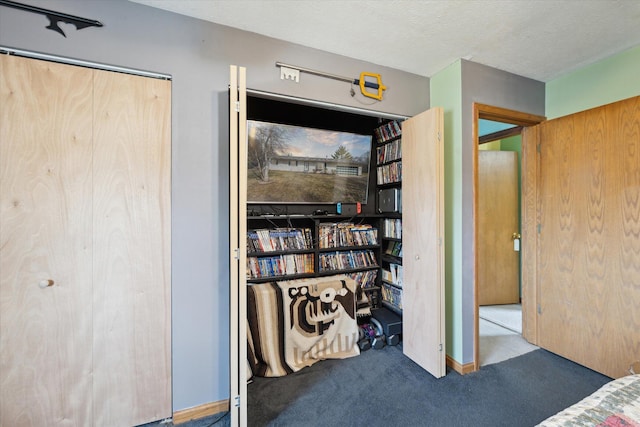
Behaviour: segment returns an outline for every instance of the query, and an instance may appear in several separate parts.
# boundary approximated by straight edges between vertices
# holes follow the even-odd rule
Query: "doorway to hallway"
[[[525,354],[538,348],[538,347],[527,342],[522,336],[522,308],[521,304],[504,304],[498,305],[479,306],[479,323],[480,345],[479,366],[484,366],[502,361]]]
[[[520,154],[520,161],[524,162],[525,158],[521,148],[521,134],[524,127],[535,125],[543,121],[543,117],[476,103],[472,106],[474,111],[473,136],[475,141],[474,150],[474,245],[475,262],[474,271],[475,310],[474,321],[475,326],[474,365],[475,370],[492,361],[512,357],[527,351],[527,345],[521,348],[519,344],[527,344],[523,334],[523,318],[527,318],[528,312],[531,308],[527,306],[524,296],[521,291],[521,263],[520,259],[522,244],[520,233],[520,211],[516,213],[517,226],[511,225],[512,230],[508,231],[501,230],[496,235],[482,236],[480,203],[482,188],[480,184],[480,151],[480,146],[498,140],[496,151],[501,151],[502,140],[517,137],[517,150]],[[516,273],[505,279],[505,286],[516,293],[503,300],[498,299],[494,296],[485,298],[488,291],[480,286],[481,276],[485,272],[488,260],[499,261],[507,257],[513,258],[515,252]],[[517,304],[520,308],[520,332],[515,332],[480,317],[481,305],[490,305]],[[479,132],[481,119],[503,125],[501,129],[484,135]],[[500,212],[500,200],[493,196],[488,198],[488,203],[493,204],[494,212]],[[493,243],[508,252],[501,252],[509,255],[498,255],[492,247]],[[498,276],[504,272],[498,263],[492,268]],[[522,184],[517,171],[518,181],[516,190],[517,194],[521,193]],[[515,203],[520,207],[522,202],[519,200]],[[513,352],[507,350],[513,346]],[[489,358],[488,354],[494,355]]]

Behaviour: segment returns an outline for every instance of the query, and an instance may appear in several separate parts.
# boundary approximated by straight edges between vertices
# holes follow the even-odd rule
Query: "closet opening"
[[[246,423],[247,418],[265,416],[272,420],[293,402],[302,399],[297,386],[284,388],[297,391],[291,396],[283,390],[263,396],[275,405],[252,399],[248,387],[258,390],[268,384],[280,386],[302,378],[300,392],[316,390],[315,386],[358,385],[363,379],[352,366],[372,357],[394,358],[393,366],[408,358],[437,379],[446,375],[444,303],[444,168],[443,151],[444,109],[436,107],[407,118],[369,111],[285,98],[285,102],[296,104],[285,115],[272,117],[289,106],[269,104],[258,110],[256,105],[265,99],[283,101],[282,96],[260,93],[245,90],[246,69],[230,66],[230,116],[230,309],[231,337],[230,354],[232,425]],[[312,181],[334,186],[328,198],[312,193],[311,199],[299,197],[300,183]],[[402,254],[393,252],[399,243],[412,261],[404,267],[402,283],[394,280],[402,265]],[[277,189],[264,194],[264,187],[279,181],[286,191],[284,201],[275,196]],[[329,381],[331,366],[340,366],[348,370]],[[312,111],[296,117],[301,106],[341,111]],[[304,141],[318,147],[330,151],[310,152]],[[345,403],[356,393],[343,387]],[[368,319],[371,328],[361,328],[360,315]],[[314,383],[308,375],[327,369]],[[380,380],[376,370],[369,370],[370,381]],[[402,220],[412,232],[400,235]],[[326,132],[342,142],[332,146]],[[361,149],[360,137],[366,136],[368,148]],[[320,396],[335,399],[335,389]],[[312,392],[308,397],[317,403],[323,400]],[[247,387],[247,379],[253,374],[257,379]],[[302,185],[302,189],[316,189],[317,185]],[[324,115],[331,117],[327,122],[317,121]],[[267,158],[257,155],[271,149]],[[248,191],[260,186],[262,193]],[[344,119],[345,114],[363,116]],[[261,170],[265,164],[271,165],[268,171]],[[402,292],[394,293],[386,284]],[[274,375],[254,375],[258,371]],[[355,192],[343,191],[354,186]],[[377,317],[381,312],[392,316]]]
[[[384,310],[381,283],[382,252],[387,242],[382,240],[383,214],[379,209],[379,145],[374,131],[386,123],[405,120],[405,117],[246,90],[246,152],[237,173],[245,179],[246,199],[239,202],[239,211],[244,210],[245,234],[238,237],[241,252],[246,244],[245,267],[240,256],[240,276],[246,276],[246,315],[239,314],[239,322],[247,321],[245,337],[240,333],[239,344],[248,343],[247,364],[240,354],[239,367],[248,366],[246,377],[271,377],[286,384],[289,373],[307,370],[305,356],[298,359],[288,343],[304,336],[311,340],[320,335],[329,340],[326,359],[355,356],[352,351],[366,351],[360,346],[358,334],[362,319]],[[342,322],[336,313],[358,320],[355,330],[334,332],[334,327]],[[246,387],[247,400],[251,400],[252,390],[265,384],[257,380]],[[356,311],[349,313],[347,298],[356,298]],[[321,288],[318,301],[314,300],[316,284]],[[299,292],[309,281],[313,282],[303,295]],[[344,333],[337,341],[330,341],[334,333]],[[358,345],[340,349],[346,341]],[[390,342],[397,344],[400,338],[398,333]],[[322,356],[317,362],[319,366],[326,362]],[[340,146],[333,145],[334,139],[341,141]],[[307,145],[308,140],[313,140],[313,148]],[[268,162],[268,170],[260,170]],[[379,337],[375,346],[383,343]],[[325,185],[331,188],[320,191]]]

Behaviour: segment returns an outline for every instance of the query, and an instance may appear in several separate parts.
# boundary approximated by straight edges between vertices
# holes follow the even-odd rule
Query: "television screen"
[[[273,123],[253,120],[247,120],[248,148],[248,160],[247,199],[249,203],[307,203],[311,204],[367,202],[370,155],[372,136],[353,133]]]

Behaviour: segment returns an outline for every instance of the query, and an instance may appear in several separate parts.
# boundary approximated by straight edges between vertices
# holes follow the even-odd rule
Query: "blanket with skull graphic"
[[[296,280],[277,283],[282,292],[284,317],[285,357],[287,363],[294,371],[304,366],[308,366],[318,360],[329,358],[343,358],[359,354],[357,343],[358,337],[358,329],[355,311],[355,282],[346,276],[321,279]]]
[[[324,277],[254,284],[247,288],[247,316],[248,362],[250,376],[276,377],[295,372],[320,360],[334,358],[348,358],[359,354],[356,312],[356,282],[350,277],[342,275]]]

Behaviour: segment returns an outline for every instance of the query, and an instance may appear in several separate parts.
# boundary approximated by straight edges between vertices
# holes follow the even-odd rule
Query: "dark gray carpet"
[[[248,414],[249,426],[336,426],[340,425],[359,426],[532,426],[588,395],[611,379],[544,350],[537,350],[500,363],[483,367],[480,371],[462,376],[451,370],[442,379],[435,379],[402,354],[401,346],[363,352],[360,356],[344,360],[326,360],[283,378],[257,378],[249,386]]]
[[[611,379],[544,350],[537,350],[500,363],[483,367],[480,371],[462,376],[451,370],[442,379],[435,379],[403,355],[401,345],[380,350],[369,350],[352,359],[323,361],[283,378],[257,378],[248,387],[248,426],[401,426],[492,426],[525,427],[534,425],[585,397]],[[230,426],[230,415],[226,413],[184,423],[180,427]],[[159,426],[157,422],[144,427]]]

